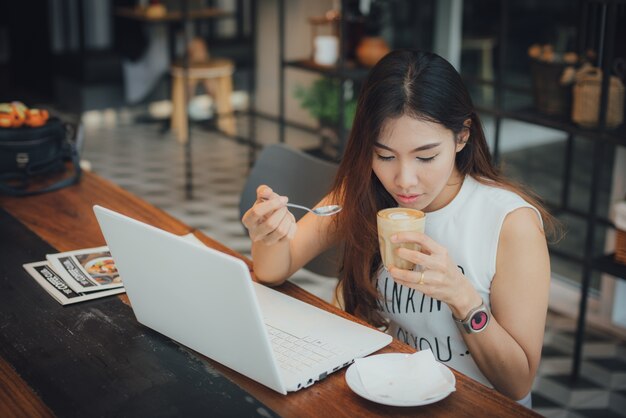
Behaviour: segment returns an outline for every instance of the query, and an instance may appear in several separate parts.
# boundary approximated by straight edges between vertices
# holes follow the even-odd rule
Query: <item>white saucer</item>
[[[446,392],[434,397],[423,399],[406,400],[404,399],[396,399],[388,397],[381,397],[370,394],[365,388],[362,383],[354,363],[347,370],[345,376],[346,382],[351,389],[360,396],[371,401],[390,406],[401,406],[405,407],[427,405],[442,400],[455,390]],[[449,368],[441,363],[436,363],[447,380],[451,383],[451,387],[455,387],[456,381],[455,376]],[[388,353],[375,356],[407,356],[403,353]]]

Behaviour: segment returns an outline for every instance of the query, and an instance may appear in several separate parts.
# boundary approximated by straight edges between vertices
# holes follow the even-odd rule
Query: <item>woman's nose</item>
[[[399,171],[396,176],[396,184],[402,189],[407,191],[413,188],[418,182],[418,177],[414,167],[411,166],[411,164],[400,164]]]

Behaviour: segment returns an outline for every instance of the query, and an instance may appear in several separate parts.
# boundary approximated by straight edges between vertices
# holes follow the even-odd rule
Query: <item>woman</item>
[[[345,309],[377,326],[388,326],[392,335],[418,349],[431,348],[438,360],[530,407],[530,392],[540,359],[548,301],[550,270],[544,227],[552,225],[552,218],[531,195],[504,178],[492,164],[480,121],[459,75],[449,63],[435,54],[415,51],[393,51],[372,69],[362,89],[352,130],[332,191],[320,204],[340,203],[345,209],[334,217],[318,217],[308,214],[296,224],[286,207],[287,197],[277,195],[267,186],[259,186],[257,203],[242,217],[251,237],[255,273],[259,281],[272,285],[279,284],[317,255],[334,244],[342,244],[343,256],[340,286]],[[408,232],[396,234],[396,242],[412,242],[421,245],[421,251],[398,249],[398,255],[420,266],[412,271],[382,267],[377,237],[376,212],[396,205],[426,212],[426,233]]]

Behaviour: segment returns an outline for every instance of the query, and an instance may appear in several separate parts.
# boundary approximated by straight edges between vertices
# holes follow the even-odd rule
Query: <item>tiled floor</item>
[[[131,115],[123,113],[105,115],[97,114],[86,115],[86,141],[83,158],[91,163],[93,172],[109,179],[236,250],[249,255],[250,248],[249,241],[239,221],[238,202],[248,169],[248,151],[246,147],[217,133],[194,127],[193,132],[193,150],[194,194],[191,200],[185,199],[183,175],[183,149],[168,132],[162,134],[160,124],[133,124]],[[533,391],[534,410],[548,417],[601,417],[626,416],[626,347],[623,341],[590,329],[584,347],[585,358],[582,367],[582,378],[573,385],[569,380],[574,324],[572,319],[550,313],[547,326],[542,361]],[[301,271],[295,274],[292,280],[326,300],[330,299],[336,280]],[[275,125],[259,119],[255,128],[260,143],[274,142],[277,137]],[[316,137],[299,132],[287,131],[288,143],[305,149],[316,144]],[[247,121],[240,121],[239,130],[244,133],[248,126]]]

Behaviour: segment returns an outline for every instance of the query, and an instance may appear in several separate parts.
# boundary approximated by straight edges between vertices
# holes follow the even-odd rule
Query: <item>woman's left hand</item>
[[[447,249],[423,233],[417,232],[401,232],[392,237],[392,243],[417,243],[421,248],[421,252],[405,248],[399,248],[396,254],[405,259],[422,267],[416,271],[401,269],[391,266],[388,270],[395,281],[401,285],[415,289],[434,299],[442,301],[450,307],[455,318],[463,319],[471,309],[479,305],[482,301],[481,297],[472,285],[449,255]]]

